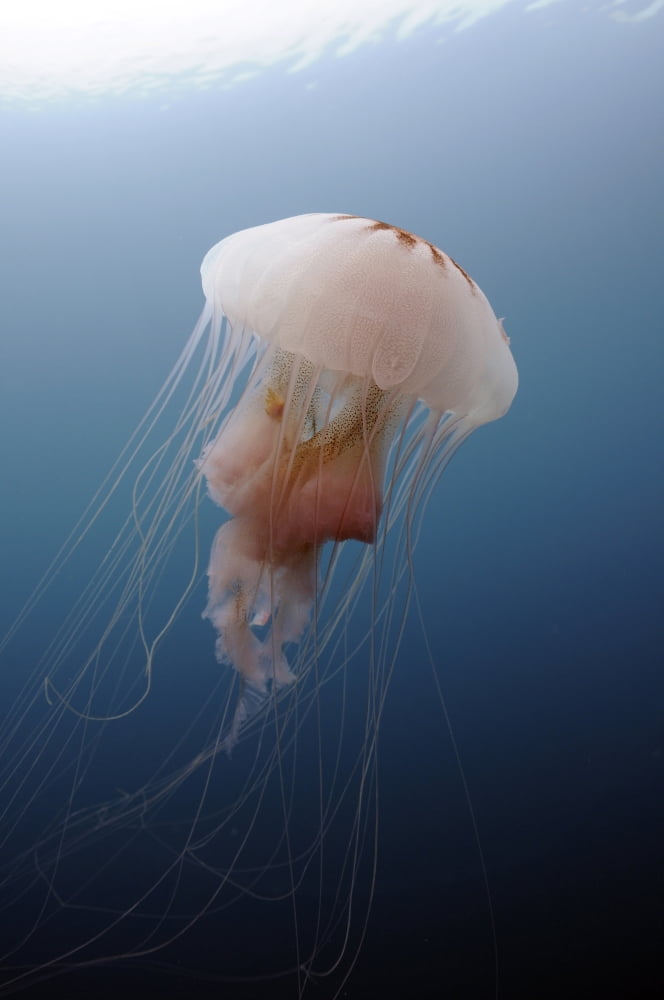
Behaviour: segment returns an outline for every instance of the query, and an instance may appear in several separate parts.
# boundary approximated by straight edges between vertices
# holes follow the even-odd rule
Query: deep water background
[[[662,534],[662,440],[664,125],[662,118],[664,17],[623,25],[574,3],[527,13],[508,10],[455,35],[424,27],[410,39],[385,41],[289,74],[275,68],[232,88],[59,104],[34,112],[2,107],[0,178],[0,624],[7,627],[164,378],[203,305],[197,267],[208,246],[237,229],[308,211],[340,211],[383,219],[420,234],[452,254],[482,286],[511,337],[522,384],[509,415],[476,433],[456,456],[432,499],[417,560],[418,591],[479,829],[496,921],[501,997],[655,997],[664,989],[664,728]],[[402,649],[382,733],[380,863],[376,904],[359,964],[346,989],[348,997],[492,997],[494,989],[491,931],[479,857],[450,740],[432,692],[415,619]],[[157,989],[164,995],[235,996],[234,989],[137,964],[68,978],[66,989],[110,997],[120,990]],[[212,631],[194,615],[197,632],[181,650],[182,686],[196,682],[197,656],[212,658]],[[33,627],[47,636],[80,582],[64,573]],[[214,955],[220,941],[198,926],[199,952]],[[279,997],[279,986],[256,985],[252,997]],[[3,666],[10,690],[21,663]],[[152,738],[137,718],[141,742]]]

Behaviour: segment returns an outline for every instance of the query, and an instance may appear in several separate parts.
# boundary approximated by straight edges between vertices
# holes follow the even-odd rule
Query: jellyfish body
[[[430,447],[443,420],[448,454],[473,428],[503,415],[509,407],[517,388],[517,373],[504,331],[481,290],[456,262],[429,242],[384,223],[348,215],[312,214],[288,219],[236,233],[210,249],[202,264],[202,281],[214,328],[225,317],[233,336],[249,338],[257,357],[247,389],[199,460],[211,497],[232,516],[217,532],[209,567],[209,598],[205,613],[217,630],[216,656],[239,671],[243,687],[229,742],[235,741],[241,724],[270,692],[295,680],[283,647],[300,641],[309,621],[316,594],[318,557],[324,543],[355,539],[366,544],[375,541],[383,505],[385,468],[392,442],[418,405],[428,411],[426,438]]]

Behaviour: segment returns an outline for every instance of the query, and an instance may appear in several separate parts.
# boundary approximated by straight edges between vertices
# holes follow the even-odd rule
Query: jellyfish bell
[[[0,646],[3,655],[67,564],[101,531],[104,554],[0,727],[0,849],[10,861],[0,868],[1,902],[15,897],[26,916],[5,947],[3,985],[11,988],[92,963],[145,956],[171,945],[209,914],[225,921],[236,902],[285,904],[296,933],[291,969],[301,996],[328,941],[339,949],[322,963],[341,988],[355,959],[349,927],[369,912],[375,876],[376,831],[370,832],[379,722],[408,609],[413,555],[427,498],[454,451],[473,429],[506,413],[517,390],[517,373],[505,332],[480,288],[453,259],[425,240],[385,223],[349,215],[311,214],[248,229],[223,239],[206,255],[201,268],[206,305],[180,356],[139,426]],[[107,792],[108,774],[119,766],[116,727],[139,719],[167,685],[153,680],[158,651],[175,664],[183,692],[191,674],[167,642],[194,598],[204,606],[201,544],[209,511],[216,513],[204,613],[216,630],[217,690],[208,689],[181,733],[167,732],[164,756],[145,773],[133,757]],[[344,713],[350,663],[366,686],[365,723],[356,733]],[[323,692],[340,696],[331,769],[322,766],[334,703],[319,711]],[[369,884],[361,907],[351,905],[361,859],[368,856]],[[256,754],[239,778],[240,760],[225,753],[241,741]],[[308,937],[296,900],[319,899]],[[60,939],[52,931],[83,910],[90,929],[75,922]],[[333,867],[329,911],[323,916],[323,886],[328,864]],[[359,600],[372,574],[369,610]],[[191,660],[192,623],[182,641]],[[130,513],[118,509],[125,484]],[[347,625],[365,615],[356,638]],[[131,868],[132,851],[145,848],[137,867]],[[53,788],[60,790],[60,809],[53,809]],[[344,842],[339,858],[327,844]],[[104,877],[116,880],[104,898]],[[348,765],[340,743],[352,747]]]
[[[282,647],[300,640],[314,603],[317,555],[325,541],[374,542],[383,504],[383,481],[387,453],[400,424],[419,401],[430,411],[430,438],[445,417],[448,452],[475,427],[501,416],[508,409],[517,388],[516,369],[501,325],[481,290],[459,265],[431,243],[387,224],[347,215],[311,214],[252,228],[227,237],[209,251],[202,264],[202,285],[215,325],[225,316],[235,335],[253,338],[259,359],[245,394],[199,462],[212,498],[232,516],[218,531],[209,568],[209,601],[205,614],[218,630],[217,657],[235,667],[250,687],[252,705],[261,704],[255,695],[294,681]],[[252,624],[272,619],[271,633],[259,640],[252,632]],[[246,704],[241,701],[235,721],[247,718]]]

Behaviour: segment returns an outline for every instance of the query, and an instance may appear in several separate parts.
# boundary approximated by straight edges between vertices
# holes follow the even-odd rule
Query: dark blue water
[[[660,996],[664,899],[664,729],[662,536],[663,176],[662,68],[663,16],[627,25],[566,3],[540,12],[505,11],[443,41],[434,29],[316,63],[297,75],[272,70],[231,89],[53,105],[35,114],[12,107],[1,111],[0,553],[1,621],[7,628],[167,374],[202,305],[197,269],[207,247],[237,229],[308,211],[341,211],[387,220],[441,245],[473,275],[505,321],[520,374],[520,390],[507,417],[477,432],[455,457],[431,499],[416,560],[416,580],[430,648],[463,769],[463,778],[436,693],[418,616],[411,613],[381,726],[379,843],[375,902],[358,963],[342,995],[352,997],[493,997],[497,991],[490,905],[495,919],[500,997],[555,997],[570,994],[622,998]],[[258,998],[297,995],[290,980],[225,981],[228,968],[255,975],[258,953],[271,968],[292,948],[292,915],[286,908],[258,927],[241,905],[201,920],[174,949],[32,983],[27,995],[51,995],[56,982],[70,994],[116,996],[118,991]],[[199,618],[205,595],[200,587],[158,665],[151,705],[121,722],[95,765],[100,799],[115,793],[139,759],[148,775],[218,682],[211,628]],[[61,574],[3,666],[3,701],[10,705],[22,674],[57,627],[80,588],[84,557]],[[143,843],[121,867],[128,885],[154,860]],[[7,890],[0,917],[8,934],[24,902]],[[56,943],[63,916],[54,905],[40,922]],[[233,781],[253,757],[242,747],[224,772]],[[79,937],[90,931],[90,909],[66,917]],[[59,785],[40,803],[46,817],[64,806]],[[198,748],[207,741],[214,708],[191,737]],[[89,847],[79,863],[94,865],[107,842]],[[99,905],[127,898],[111,883]],[[299,916],[306,924],[317,907],[314,892]],[[334,688],[320,710],[334,719]],[[324,980],[310,995],[333,996]],[[481,857],[463,782],[470,792]],[[215,517],[209,510],[205,527],[209,544]]]

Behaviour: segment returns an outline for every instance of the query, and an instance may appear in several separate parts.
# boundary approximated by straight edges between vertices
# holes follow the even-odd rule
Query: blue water
[[[493,997],[497,990],[489,899],[495,920],[501,998],[582,995],[622,998],[658,996],[664,987],[661,958],[664,887],[664,728],[662,534],[662,380],[664,123],[662,119],[664,16],[626,25],[570,3],[528,13],[509,9],[455,35],[424,27],[407,40],[390,39],[340,58],[323,58],[295,75],[273,68],[235,87],[54,104],[35,112],[7,106],[0,111],[1,160],[0,499],[0,626],[8,627],[161,384],[201,309],[198,263],[212,243],[239,229],[306,211],[339,211],[387,220],[443,247],[473,275],[505,322],[520,375],[520,390],[507,417],[477,432],[458,452],[431,499],[416,560],[416,578],[428,637],[463,771],[435,694],[417,615],[411,614],[381,725],[379,850],[375,901],[358,963],[342,995],[352,997]],[[251,997],[295,996],[292,980],[227,982],[227,970],[254,973],[253,954],[278,957],[293,942],[288,917],[258,929],[239,907],[200,920],[177,948],[30,984],[27,995],[52,995],[53,981],[75,992]],[[195,706],[218,682],[211,628],[198,617],[205,597],[201,589],[155,671],[154,704],[124,720],[99,765],[100,799],[119,787],[137,759],[159,756],[189,726]],[[85,557],[61,574],[24,631],[22,651],[3,660],[3,703],[10,704],[28,660],[49,640],[80,588]],[[23,903],[8,888],[0,915],[8,933]],[[41,922],[56,941],[62,915],[51,903]],[[122,868],[128,884],[146,859],[136,851]],[[474,832],[463,780],[468,786],[482,857]],[[207,512],[205,545],[214,531],[214,511]],[[63,805],[43,795],[44,814]],[[324,980],[310,995],[333,996]],[[252,756],[233,756],[237,774]]]

